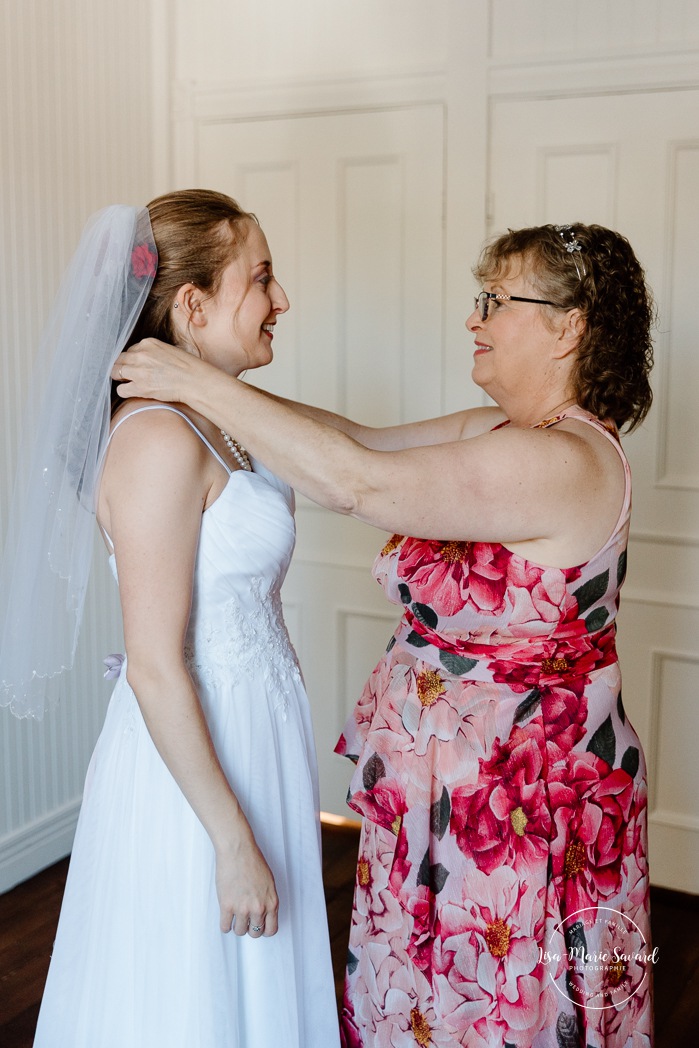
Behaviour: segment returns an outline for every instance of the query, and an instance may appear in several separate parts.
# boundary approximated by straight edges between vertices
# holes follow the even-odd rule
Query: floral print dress
[[[616,435],[578,409],[574,414],[612,439],[623,461],[627,488],[620,518],[609,541],[589,562],[567,569],[540,566],[495,543],[424,540],[394,535],[378,556],[373,572],[390,600],[404,607],[403,617],[335,749],[357,763],[347,802],[363,816],[342,1023],[344,1042],[350,1048],[626,1048],[648,1048],[652,1044],[651,981],[645,766],[641,745],[624,711],[615,645],[615,620],[625,568],[630,506],[630,472]],[[571,413],[541,423],[550,427]]]

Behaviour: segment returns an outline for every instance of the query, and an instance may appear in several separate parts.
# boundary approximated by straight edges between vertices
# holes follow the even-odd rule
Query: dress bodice
[[[227,483],[215,501],[203,511],[192,585],[192,602],[185,642],[185,658],[200,683],[211,683],[222,678],[235,679],[237,671],[262,675],[281,688],[289,676],[301,679],[283,618],[280,590],[289,566],[295,543],[294,500],[293,490],[259,463],[253,461],[253,472],[238,470],[231,472],[212,446],[185,414],[163,404],[137,410],[169,410],[181,415],[229,473]],[[113,553],[109,563],[118,584],[117,562]]]
[[[295,543],[292,490],[256,463],[254,472],[237,471],[232,473],[220,497],[204,512],[194,574],[192,604],[185,645],[186,659],[199,678],[209,682],[238,670],[252,675],[261,674],[282,692],[287,678],[301,679],[284,621],[280,591],[289,566]]]
[[[389,600],[405,608],[400,638],[417,647],[431,646],[465,656],[483,657],[497,646],[498,654],[515,655],[519,649],[531,653],[538,640],[544,657],[564,641],[574,641],[613,625],[619,604],[619,590],[625,574],[630,510],[630,471],[616,436],[594,418],[575,414],[577,418],[601,430],[615,445],[623,462],[626,482],[623,505],[617,522],[606,544],[588,561],[574,567],[562,568],[540,565],[509,550],[501,543],[427,540],[394,535],[384,547],[374,563],[373,574],[384,589]],[[546,421],[547,426],[563,420],[565,414]]]

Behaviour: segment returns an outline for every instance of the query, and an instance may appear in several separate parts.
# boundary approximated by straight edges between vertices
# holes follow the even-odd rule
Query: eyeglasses
[[[476,309],[478,310],[481,320],[484,321],[488,318],[490,300],[507,301],[516,301],[551,305],[557,308],[564,308],[559,305],[548,300],[543,300],[503,294],[490,293],[483,291],[474,299]]]

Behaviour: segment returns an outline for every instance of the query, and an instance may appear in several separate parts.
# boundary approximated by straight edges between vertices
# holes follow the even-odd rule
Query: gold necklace
[[[529,428],[545,428],[555,420],[560,419],[572,407],[576,407],[578,406],[575,400],[571,400],[562,404],[551,414],[536,424],[533,425]]]

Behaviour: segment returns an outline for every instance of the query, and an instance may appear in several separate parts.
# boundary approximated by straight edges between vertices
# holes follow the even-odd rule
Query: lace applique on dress
[[[185,648],[185,656],[189,669],[200,679],[210,684],[222,678],[232,684],[242,676],[261,676],[265,682],[279,697],[274,708],[287,718],[289,683],[301,684],[301,676],[283,616],[281,597],[278,589],[264,590],[264,579],[252,578],[250,584],[250,591],[245,601],[233,596],[224,606],[219,624],[200,622]]]

